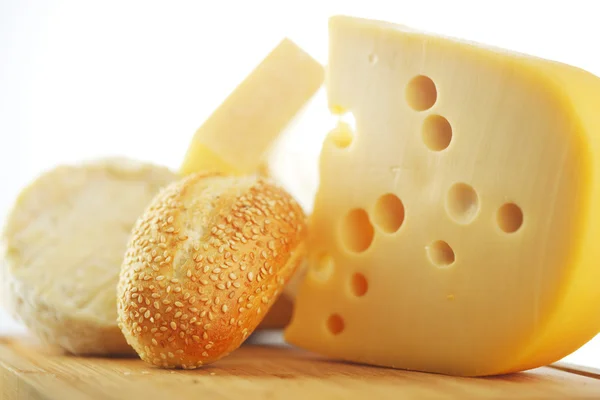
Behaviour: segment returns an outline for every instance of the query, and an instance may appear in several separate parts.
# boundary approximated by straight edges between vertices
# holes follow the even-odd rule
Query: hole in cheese
[[[352,142],[354,136],[350,125],[344,122],[339,122],[337,126],[329,133],[328,138],[336,147],[341,148],[347,148]]]
[[[479,210],[479,200],[478,195],[474,188],[467,184],[463,183],[456,183],[449,189],[446,199],[446,210],[449,216],[456,222],[462,224],[467,224],[473,221],[477,215]]]
[[[446,241],[438,240],[426,247],[427,254],[430,260],[435,266],[440,267],[447,267],[454,263],[455,259],[455,255],[453,250]]]
[[[311,276],[316,280],[321,282],[325,282],[330,278],[333,273],[334,267],[334,263],[333,258],[329,255],[324,253],[319,256],[311,269]]]
[[[359,273],[355,273],[352,278],[351,285],[352,292],[355,296],[360,297],[365,295],[368,290],[368,283],[366,278],[363,274]]]
[[[402,224],[404,220],[405,212],[403,202],[395,195],[390,193],[384,195],[379,198],[375,206],[374,215],[373,214],[374,221],[384,232],[391,233],[396,232]]]
[[[521,226],[523,222],[523,215],[522,211],[519,206],[513,203],[507,203],[502,206],[498,211],[497,216],[497,222],[501,230],[507,233],[512,233],[517,231]]]
[[[353,113],[340,105],[332,105],[330,109],[332,116],[333,127],[327,136],[326,141],[329,141],[339,148],[348,148],[354,139],[356,131],[356,119]]]
[[[417,111],[423,111],[432,107],[435,103],[437,99],[437,90],[434,82],[428,77],[423,75],[419,75],[410,80],[406,88],[406,101],[410,107]]]
[[[372,53],[368,55],[368,58],[369,64],[373,65],[377,63],[378,61],[378,56],[376,54]]]
[[[327,327],[328,331],[334,335],[338,335],[339,334],[343,331],[345,326],[344,321],[340,315],[338,314],[333,314],[328,318],[327,323]]]
[[[425,145],[432,151],[442,151],[448,147],[452,139],[452,128],[447,119],[439,115],[430,115],[424,120],[422,128],[422,138]]]
[[[342,223],[341,238],[344,245],[350,250],[354,252],[362,252],[368,249],[373,240],[374,234],[374,229],[369,219],[368,215],[364,209],[353,209],[347,214]]]

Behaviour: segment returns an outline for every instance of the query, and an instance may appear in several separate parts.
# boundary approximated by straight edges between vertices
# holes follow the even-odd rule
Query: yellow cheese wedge
[[[480,376],[523,370],[551,363],[576,350],[600,331],[600,78],[568,65],[430,35],[388,23],[336,16],[330,20],[330,54],[328,76],[328,99],[333,112],[353,113],[357,126],[342,125],[325,141],[320,160],[320,185],[311,219],[311,265],[297,297],[293,319],[285,335],[290,343],[333,357],[384,366],[457,375]]]
[[[259,172],[270,147],[285,127],[322,84],[324,74],[323,67],[289,39],[284,39],[254,70],[234,91],[206,121],[196,132],[180,169],[181,174],[186,175],[194,172],[214,170],[230,174],[253,174]]]

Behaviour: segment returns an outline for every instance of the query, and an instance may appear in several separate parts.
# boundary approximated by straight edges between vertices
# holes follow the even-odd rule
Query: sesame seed
[[[175,322],[173,321],[171,321],[170,326],[172,330],[176,330],[177,328],[177,326]]]
[[[161,275],[159,276],[158,276],[154,279],[157,281],[163,281],[161,280],[165,279],[165,277]]]
[[[152,338],[151,340],[153,345],[156,346],[158,346],[158,343],[156,339]]]
[[[174,304],[175,306],[180,308],[183,307],[183,303],[182,303],[178,301],[177,300]]]
[[[252,271],[250,271],[249,273],[248,271],[247,277],[249,281],[253,281],[254,277],[254,275]]]
[[[228,307],[225,303],[222,307],[222,312],[224,312],[224,313],[228,311]]]

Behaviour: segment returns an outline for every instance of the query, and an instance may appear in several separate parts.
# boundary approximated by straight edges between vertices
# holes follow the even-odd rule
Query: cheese
[[[255,69],[235,90],[205,122],[196,132],[179,172],[184,175],[202,171],[217,171],[230,174],[253,174],[260,170],[266,160],[267,151],[284,128],[322,84],[324,72],[322,66],[289,39],[284,39]]]
[[[584,71],[563,64],[422,33],[389,23],[334,16],[330,21],[330,53],[327,90],[330,110],[355,116],[356,129],[343,124],[325,140],[320,160],[320,184],[310,224],[310,268],[296,298],[295,314],[285,336],[290,343],[333,357],[383,366],[465,376],[493,375],[528,369],[551,363],[576,350],[600,331],[600,246],[600,115],[600,79]]]
[[[0,299],[5,309],[20,321],[43,343],[58,346],[71,353],[102,355],[133,352],[126,342],[117,324],[117,307],[116,290],[121,266],[132,227],[156,194],[178,177],[165,167],[121,157],[111,157],[70,165],[61,165],[44,172],[19,194],[0,234]]]

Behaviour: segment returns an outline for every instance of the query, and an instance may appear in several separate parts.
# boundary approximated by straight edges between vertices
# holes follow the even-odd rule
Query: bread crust
[[[166,168],[125,158],[117,157],[98,159],[78,164],[59,166],[43,173],[21,192],[9,214],[1,236],[0,291],[4,306],[13,317],[21,322],[44,343],[60,347],[71,353],[96,355],[132,353],[117,325],[116,290],[120,268],[130,232],[136,220],[159,189],[176,179],[175,174]]]
[[[240,346],[260,323],[305,255],[306,219],[301,208],[291,196],[267,179],[253,176],[236,177],[197,173],[170,185],[157,196],[136,224],[122,268],[118,288],[118,307],[119,323],[128,342],[146,362],[162,367],[195,368],[218,360]]]

